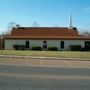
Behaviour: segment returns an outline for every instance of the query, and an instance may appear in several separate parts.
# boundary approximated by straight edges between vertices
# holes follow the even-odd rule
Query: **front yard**
[[[67,58],[88,58],[89,60],[90,56],[90,52],[86,52],[76,51],[26,51],[12,50],[2,50],[1,49],[0,54],[11,55],[29,55],[33,56],[46,57],[54,57]]]

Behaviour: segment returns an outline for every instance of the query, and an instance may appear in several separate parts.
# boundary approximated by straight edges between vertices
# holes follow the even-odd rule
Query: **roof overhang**
[[[18,40],[22,39],[23,40],[27,39],[34,40],[44,40],[42,39],[51,40],[90,40],[90,36],[5,36],[5,39],[12,39],[16,40],[14,39]]]

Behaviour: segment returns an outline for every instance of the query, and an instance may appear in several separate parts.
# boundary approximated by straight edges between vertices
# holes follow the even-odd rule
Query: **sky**
[[[63,27],[69,27],[69,22],[70,12],[72,15],[72,23],[74,27],[77,27],[79,31],[89,31],[90,33],[90,0],[0,0],[0,33],[7,32],[10,26],[11,21],[12,22],[15,22],[15,24],[19,24],[20,26],[27,27],[31,27],[33,25],[33,21],[34,22],[38,23],[39,26],[44,27],[52,27],[56,26]]]

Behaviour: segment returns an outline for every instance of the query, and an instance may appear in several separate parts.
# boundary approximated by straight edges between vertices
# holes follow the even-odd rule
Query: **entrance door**
[[[43,41],[43,49],[47,49],[47,41]]]

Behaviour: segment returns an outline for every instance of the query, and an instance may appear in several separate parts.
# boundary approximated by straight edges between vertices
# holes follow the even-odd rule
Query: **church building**
[[[49,47],[57,47],[59,51],[60,50],[70,50],[70,45],[79,45],[83,48],[87,46],[88,45],[90,45],[90,36],[87,36],[79,35],[77,28],[73,27],[74,28],[62,27],[16,27],[18,28],[13,28],[10,35],[6,35],[5,38],[5,49],[8,50],[12,50],[14,49],[14,45],[24,45],[26,49],[30,50],[32,47],[37,46],[41,47],[43,49],[47,49]]]
[[[70,26],[68,27],[13,27],[11,31],[11,34],[10,35],[6,35],[4,38],[5,42],[5,49],[7,50],[11,50],[15,49],[14,47],[19,45],[20,47],[20,45],[24,47],[27,50],[31,50],[33,46],[34,47],[41,47],[42,50],[46,50],[50,47],[55,47],[59,50],[70,50],[70,46],[73,45],[81,46],[81,48],[89,47],[90,45],[90,36],[79,35],[79,33],[76,27],[73,27],[72,23],[72,19],[70,15]]]

